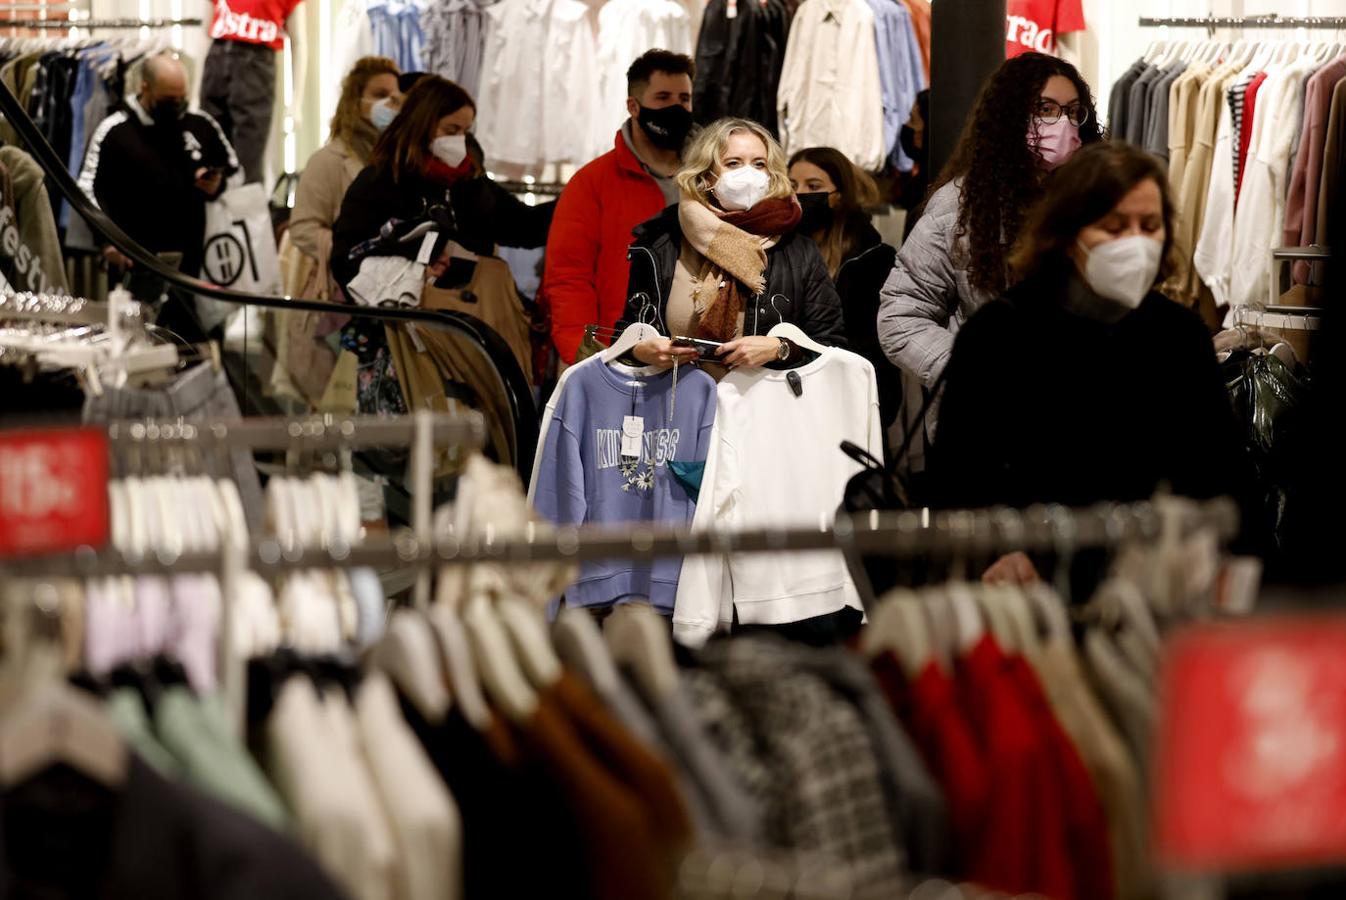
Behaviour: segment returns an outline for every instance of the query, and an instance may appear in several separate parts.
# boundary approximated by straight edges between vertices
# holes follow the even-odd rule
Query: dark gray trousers
[[[248,183],[263,182],[265,171],[265,155],[270,134],[275,95],[276,63],[277,51],[265,46],[229,40],[214,40],[211,45],[202,72],[201,108],[217,121],[236,152]]]

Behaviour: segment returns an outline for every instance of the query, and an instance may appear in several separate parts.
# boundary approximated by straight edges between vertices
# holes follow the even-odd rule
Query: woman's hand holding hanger
[[[673,340],[667,337],[661,337],[638,342],[631,352],[635,358],[646,365],[670,369],[675,363],[686,364],[696,361],[699,355],[694,347],[675,346]]]
[[[781,361],[782,346],[786,343],[780,338],[767,336],[745,336],[726,342],[722,347],[717,361],[729,368],[744,367],[752,368],[760,367],[769,363]]]

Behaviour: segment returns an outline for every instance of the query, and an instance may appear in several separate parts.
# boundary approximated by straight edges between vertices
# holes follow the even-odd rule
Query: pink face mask
[[[1049,170],[1054,170],[1064,164],[1081,146],[1078,126],[1073,125],[1066,116],[1062,116],[1054,124],[1043,124],[1035,118],[1031,124],[1028,138],[1030,147],[1034,148]]]

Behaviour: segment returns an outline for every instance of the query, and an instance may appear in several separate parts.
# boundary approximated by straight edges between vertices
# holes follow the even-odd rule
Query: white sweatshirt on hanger
[[[874,370],[868,360],[847,351],[828,348],[817,360],[793,370],[741,369],[733,371],[718,385],[716,421],[693,525],[694,530],[731,530],[792,527],[832,527],[848,481],[861,467],[839,449],[845,439],[882,458],[882,432]],[[740,624],[786,624],[862,605],[840,551],[812,552],[690,557],[683,562],[672,625],[675,639],[694,648],[732,621],[735,608]],[[797,375],[803,392],[797,397],[788,382],[791,374]]]
[[[1272,268],[1269,252],[1279,245],[1284,228],[1285,200],[1289,184],[1292,145],[1302,126],[1304,91],[1307,78],[1319,65],[1310,57],[1296,61],[1278,75],[1270,75],[1258,93],[1253,131],[1235,218],[1233,258],[1239,261],[1231,273],[1231,305],[1245,305],[1268,301]]]

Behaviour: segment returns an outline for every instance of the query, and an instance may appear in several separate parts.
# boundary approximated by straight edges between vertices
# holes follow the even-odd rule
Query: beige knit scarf
[[[793,197],[759,202],[751,211],[725,212],[713,208],[685,193],[679,205],[679,220],[684,238],[702,258],[699,270],[694,272],[693,305],[696,323],[695,336],[717,341],[731,340],[737,334],[745,297],[763,292],[766,287],[765,273],[767,262],[765,241],[769,244],[794,227],[800,218],[799,206]]]

